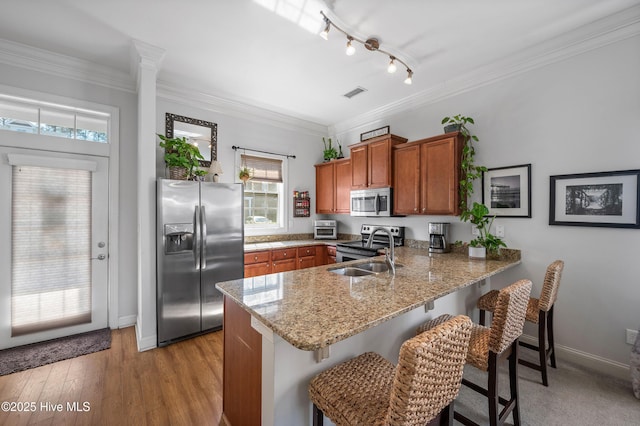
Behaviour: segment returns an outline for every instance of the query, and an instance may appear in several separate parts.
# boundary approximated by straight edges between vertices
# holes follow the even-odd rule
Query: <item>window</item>
[[[66,107],[62,105],[56,105],[4,95],[0,95],[0,129],[28,133],[46,135],[93,142],[108,143],[108,136],[109,114],[93,111],[83,110]]]
[[[254,230],[265,229],[272,230],[284,227],[284,206],[283,195],[284,191],[283,172],[283,164],[282,160],[264,157],[251,156],[242,154],[240,158],[242,166],[248,168],[251,173],[251,179],[245,183],[244,194],[244,208],[245,230]]]

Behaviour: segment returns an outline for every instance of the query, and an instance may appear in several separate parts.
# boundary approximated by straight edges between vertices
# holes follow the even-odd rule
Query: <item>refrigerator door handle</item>
[[[207,260],[206,262],[207,256],[206,250],[207,244],[207,228],[206,215],[205,206],[201,206],[201,242],[202,246],[201,253],[202,251],[201,258],[201,268],[202,270],[206,269],[207,265]]]
[[[194,245],[193,243],[194,251],[195,269],[198,270],[200,269],[201,249],[201,243],[200,220],[200,207],[195,205],[194,218]]]

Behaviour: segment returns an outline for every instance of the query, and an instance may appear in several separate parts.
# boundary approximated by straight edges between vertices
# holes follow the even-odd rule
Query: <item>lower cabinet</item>
[[[244,254],[244,277],[246,278],[264,275],[271,273],[271,253],[268,249],[267,251],[252,252]]]
[[[323,265],[327,263],[335,263],[335,246],[330,246],[333,251],[327,251],[328,246],[322,245],[315,245],[311,246],[295,247],[283,249],[276,249],[253,252],[248,252],[244,254],[244,277],[248,278],[272,273],[283,272]]]

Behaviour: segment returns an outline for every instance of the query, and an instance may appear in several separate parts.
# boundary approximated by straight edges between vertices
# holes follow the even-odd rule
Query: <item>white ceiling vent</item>
[[[367,91],[368,90],[362,87],[358,87],[345,94],[343,96],[350,99],[351,98],[363,92]]]

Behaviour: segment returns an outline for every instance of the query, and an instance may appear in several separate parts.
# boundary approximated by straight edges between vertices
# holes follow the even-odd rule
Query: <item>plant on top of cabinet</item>
[[[332,159],[338,158],[338,151],[332,145],[332,139],[323,137],[323,142],[324,146],[323,155],[324,161],[329,161]]]
[[[170,178],[182,180],[193,179],[206,174],[206,171],[198,169],[200,165],[199,161],[204,159],[199,150],[198,147],[189,143],[185,137],[177,138],[169,138],[160,134],[156,135],[163,141],[158,145],[165,149],[164,159],[167,167],[169,168]]]
[[[461,165],[461,172],[462,174],[459,186],[461,218],[462,221],[469,221],[470,217],[470,211],[468,208],[468,198],[474,192],[473,185],[474,181],[482,176],[482,173],[487,171],[487,168],[483,166],[476,166],[474,162],[475,154],[475,149],[473,145],[473,141],[479,142],[479,138],[471,133],[467,127],[467,124],[475,124],[473,118],[464,116],[459,114],[451,117],[444,117],[441,124],[456,125],[458,130],[463,136],[463,140],[464,144],[462,152]]]

